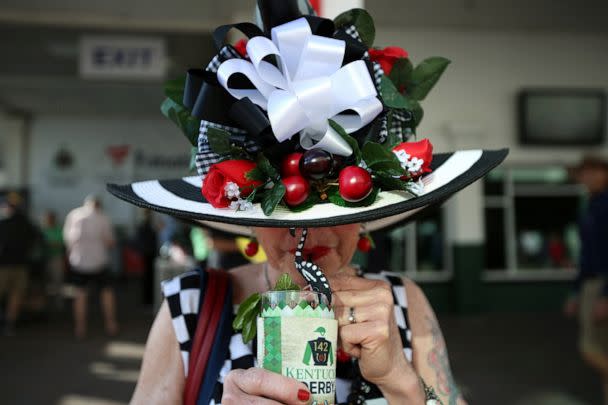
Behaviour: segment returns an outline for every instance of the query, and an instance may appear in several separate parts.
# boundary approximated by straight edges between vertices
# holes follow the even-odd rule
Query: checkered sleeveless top
[[[183,274],[162,283],[162,289],[170,310],[174,330],[179,343],[184,367],[184,374],[188,374],[189,357],[194,336],[197,325],[200,294],[200,275],[195,271]],[[221,404],[224,377],[233,369],[245,369],[257,366],[255,339],[247,344],[243,343],[241,332],[233,332],[229,345],[229,350],[226,359],[218,377],[210,405]],[[395,273],[383,272],[379,274],[364,274],[364,278],[383,280],[391,284],[395,304],[394,309],[394,314],[400,334],[405,356],[411,363],[412,359],[411,331],[409,326],[406,291],[401,277]],[[348,396],[351,391],[353,374],[351,363],[338,363],[336,386],[337,402],[346,405]],[[364,389],[367,393],[366,399],[372,399],[382,397],[378,388],[366,386],[363,382]],[[238,307],[234,307],[233,316],[234,316]]]

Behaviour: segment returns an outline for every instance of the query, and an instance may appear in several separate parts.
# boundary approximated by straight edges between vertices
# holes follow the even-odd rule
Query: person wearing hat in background
[[[5,336],[14,334],[16,322],[18,318],[22,302],[28,286],[28,268],[30,254],[37,234],[35,227],[22,210],[22,199],[19,194],[11,192],[0,203],[0,301],[6,296],[5,320],[4,331]]]
[[[414,214],[438,203],[486,174],[505,159],[507,150],[473,150],[433,155],[430,141],[412,139],[423,112],[418,101],[424,99],[450,62],[443,58],[430,58],[414,68],[403,49],[378,50],[373,48],[373,20],[365,10],[350,10],[332,21],[313,16],[306,2],[279,0],[257,0],[263,28],[247,22],[218,28],[213,35],[219,53],[204,70],[189,70],[186,81],[169,82],[167,97],[161,108],[197,146],[197,176],[168,180],[154,180],[125,185],[108,185],[109,192],[128,202],[236,234],[252,236],[267,255],[267,261],[234,268],[213,277],[226,278],[229,285],[219,297],[227,314],[253,294],[271,290],[281,275],[287,273],[298,285],[324,293],[332,303],[338,323],[336,403],[341,404],[461,404],[465,403],[452,379],[446,345],[434,313],[420,287],[395,273],[364,274],[350,265],[354,252],[367,233],[413,218]],[[220,365],[201,374],[199,344],[210,321],[206,316],[204,281],[211,283],[213,272],[192,271],[162,283],[165,299],[151,329],[132,404],[184,403],[189,404],[305,404],[311,400],[307,386],[295,380],[257,367],[250,329],[232,328],[222,315],[218,329],[224,334],[214,340],[208,365]],[[232,46],[223,43],[229,28],[237,28],[250,39]],[[194,135],[184,124],[184,118],[193,120]],[[316,278],[305,269],[315,269]]]
[[[580,329],[579,349],[585,361],[600,373],[603,383],[605,403],[608,404],[608,161],[599,157],[590,155],[585,157],[579,166],[572,171],[575,179],[583,185],[589,194],[589,199],[586,209],[579,222],[579,232],[581,244],[581,249],[579,263],[579,272],[576,279],[574,293],[565,304],[565,314],[571,317],[579,315]]]

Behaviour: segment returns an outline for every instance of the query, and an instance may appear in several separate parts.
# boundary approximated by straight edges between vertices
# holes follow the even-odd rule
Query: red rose
[[[403,48],[392,46],[390,46],[383,49],[378,49],[370,48],[369,51],[370,58],[371,60],[379,63],[384,71],[385,75],[389,75],[396,61],[401,58],[408,58],[408,53]]]
[[[402,177],[402,179],[415,179],[425,173],[431,172],[430,166],[433,156],[433,147],[428,139],[424,139],[417,142],[403,142],[396,146],[392,150],[400,161],[401,165],[408,173],[407,175]]]
[[[234,183],[238,188],[238,197],[246,197],[252,192],[255,187],[262,185],[260,181],[247,179],[245,174],[256,167],[256,163],[248,160],[228,160],[212,165],[202,185],[202,193],[206,200],[215,208],[227,208],[233,200],[237,198],[235,195],[228,196],[229,193],[226,187],[230,183]],[[236,190],[232,190],[233,194]]]
[[[239,55],[246,59],[247,55],[247,51],[246,48],[248,40],[243,38],[236,42],[234,46],[235,50],[239,53]]]

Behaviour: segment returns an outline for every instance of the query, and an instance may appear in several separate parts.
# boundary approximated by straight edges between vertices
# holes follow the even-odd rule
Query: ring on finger
[[[349,315],[347,319],[349,323],[353,324],[357,322],[355,316],[355,311],[354,307],[350,307],[349,310]]]

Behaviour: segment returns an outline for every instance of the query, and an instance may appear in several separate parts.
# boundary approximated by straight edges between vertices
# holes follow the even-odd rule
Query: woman
[[[109,185],[109,192],[131,203],[234,233],[248,235],[252,231],[267,255],[268,263],[248,265],[229,270],[235,306],[254,293],[270,290],[281,273],[288,273],[296,282],[333,296],[343,368],[338,363],[337,402],[378,404],[463,403],[451,377],[445,344],[434,314],[421,290],[412,282],[387,274],[361,276],[349,265],[365,222],[365,233],[408,219],[424,208],[435,205],[487,173],[504,159],[508,152],[475,150],[433,155],[430,141],[407,142],[420,120],[420,112],[398,89],[404,88],[423,99],[450,62],[441,58],[426,61],[417,72],[419,82],[407,82],[409,61],[406,51],[368,49],[373,38],[373,20],[362,10],[353,10],[332,21],[310,16],[302,17],[296,0],[258,0],[263,29],[248,23],[219,27],[213,35],[219,52],[204,71],[189,70],[181,100],[172,90],[162,109],[192,139],[182,115],[184,111],[201,120],[196,160],[198,176],[172,180],[142,182],[124,186]],[[184,388],[194,381],[189,354],[198,335],[197,322],[202,295],[199,273],[188,273],[162,284],[167,302],[161,307],[149,337],[140,378],[132,403],[182,403]],[[301,382],[256,368],[253,347],[243,343],[242,334],[234,332],[220,372],[194,384],[214,384],[211,399],[199,395],[197,403],[228,404],[300,404],[309,402],[310,394]],[[229,29],[236,28],[250,38],[246,45],[223,45]],[[304,264],[315,270],[318,280],[305,270]]]
[[[390,404],[424,404],[424,394],[419,378],[433,386],[444,404],[453,403],[464,404],[451,376],[445,343],[433,311],[419,287],[409,280],[403,280],[405,289],[396,288],[398,301],[408,303],[407,310],[411,327],[411,355],[407,359],[394,312],[395,304],[391,284],[380,278],[369,279],[358,277],[355,269],[349,266],[359,238],[360,224],[352,224],[334,227],[310,229],[307,243],[315,248],[326,247],[326,253],[316,261],[329,276],[334,293],[335,309],[339,324],[340,338],[343,350],[351,356],[358,358],[362,376],[368,381],[378,386]],[[158,315],[149,336],[141,374],[132,402],[136,404],[163,403],[167,404],[180,403],[185,380],[179,345],[172,327],[170,310],[165,302]],[[291,237],[287,229],[275,228],[256,228],[255,233],[268,258],[268,265],[248,265],[230,270],[230,277],[233,283],[235,306],[251,294],[268,290],[268,280],[272,286],[281,273],[289,273],[296,282],[303,286],[305,281],[294,269],[292,252],[298,239]],[[307,402],[298,399],[298,392],[307,388],[302,383],[259,368],[230,370],[224,377],[222,404],[269,403],[301,404]],[[351,306],[355,309],[356,323],[352,324],[347,320]],[[266,279],[265,268],[270,280]]]

